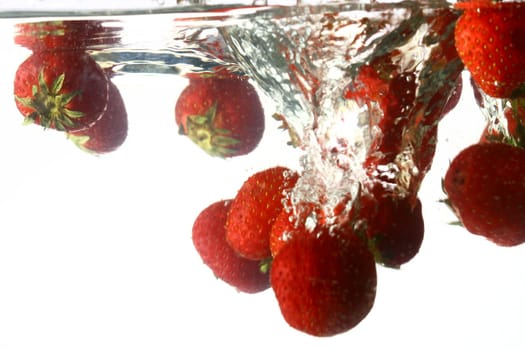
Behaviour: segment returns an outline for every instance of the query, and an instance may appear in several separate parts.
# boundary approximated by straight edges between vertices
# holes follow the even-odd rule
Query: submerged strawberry
[[[89,127],[80,131],[75,131],[68,133],[68,138],[74,142],[78,147],[88,152],[99,154],[106,153],[114,151],[123,144],[127,137],[128,127],[127,111],[122,97],[117,87],[110,82],[107,108],[102,115],[99,120]]]
[[[491,96],[499,98],[508,98],[524,94],[525,72],[523,65],[525,61],[525,21],[525,4],[518,2],[495,2],[487,0],[477,0],[473,1],[457,2],[456,7],[464,11],[457,22],[455,30],[455,42],[460,57],[481,89]]]
[[[377,280],[375,260],[365,245],[357,236],[343,232],[341,237],[338,230],[325,225],[320,225],[310,234],[297,235],[283,246],[274,258],[270,272],[271,285],[277,299],[283,317],[290,326],[298,330],[314,336],[331,336],[345,332],[353,328],[365,318],[374,304]]]
[[[274,222],[283,209],[287,194],[294,186],[298,178],[297,173],[285,167],[277,166],[257,172],[249,177],[240,188],[235,197],[226,223],[227,239],[232,248],[244,257],[255,260],[271,258],[270,241],[270,232]]]
[[[262,138],[265,124],[264,117],[264,111],[256,91],[247,79],[233,74],[220,74],[216,73],[190,77],[189,84],[180,95],[177,101],[175,109],[176,122],[182,135],[185,135],[210,155],[221,157],[232,157],[246,154],[254,150]]]
[[[525,149],[502,143],[478,143],[470,146],[460,152],[453,160],[446,173],[443,185],[448,198],[448,202],[465,228],[471,233],[483,236],[501,246],[513,246],[525,242],[525,221],[523,215],[523,208],[525,204]]]
[[[263,291],[270,287],[269,280],[269,274],[262,271],[261,266],[262,262],[247,259],[240,256],[229,246],[226,240],[226,234],[225,225],[228,213],[231,207],[232,200],[222,200],[212,204],[203,210],[197,217],[193,225],[192,232],[192,238],[194,246],[206,265],[212,270],[216,277],[235,287],[240,291],[247,293],[255,293]]]
[[[17,107],[27,121],[39,124],[46,128],[51,128],[63,131],[76,131],[88,128],[101,118],[107,107],[109,88],[109,81],[105,73],[89,55],[82,51],[47,51],[34,53],[19,66],[15,76],[14,87],[14,95]]]
[[[388,267],[398,268],[413,259],[418,253],[424,239],[424,222],[421,201],[416,197],[414,201],[412,196],[400,197],[376,188],[372,193],[363,195],[360,200],[360,210],[359,217],[362,229],[365,233],[369,248],[374,255],[378,263]]]

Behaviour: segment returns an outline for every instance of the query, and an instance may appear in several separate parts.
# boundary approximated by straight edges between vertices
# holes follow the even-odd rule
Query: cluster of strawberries
[[[15,39],[16,43],[31,50],[31,55],[19,66],[15,76],[14,93],[16,104],[26,123],[33,123],[66,133],[68,138],[83,150],[96,154],[114,151],[126,140],[128,128],[127,113],[124,102],[118,89],[111,81],[109,73],[100,67],[87,51],[87,47],[92,44],[111,43],[114,38],[99,21],[59,21],[57,22],[40,22],[19,24],[18,33]]]
[[[376,283],[376,270],[374,256],[363,239],[350,230],[350,219],[343,225],[331,224],[330,215],[319,206],[309,203],[295,208],[291,206],[291,193],[300,175],[296,172],[281,165],[255,173],[249,177],[232,200],[222,200],[212,204],[200,213],[194,223],[192,236],[195,247],[205,263],[210,267],[216,276],[243,292],[252,293],[263,291],[271,287],[275,294],[284,317],[291,326],[307,333],[318,336],[326,336],[343,332],[353,327],[367,315],[374,303]]]
[[[457,154],[448,168],[444,181],[444,189],[447,195],[447,202],[452,208],[463,226],[471,233],[482,236],[501,246],[514,246],[525,242],[525,222],[522,209],[525,204],[525,72],[522,65],[525,60],[525,46],[523,38],[525,34],[525,4],[517,2],[496,3],[488,1],[459,2],[456,6],[464,11],[455,27],[455,36],[458,52],[466,67],[470,71],[476,99],[481,108],[493,110],[496,115],[490,115],[488,124],[478,143],[469,146]]]
[[[418,94],[419,84],[437,84],[415,65],[412,71],[400,66],[402,52],[394,51],[375,56],[372,60],[361,66],[352,82],[344,91],[344,98],[370,111],[375,117],[369,118],[371,139],[363,165],[365,178],[360,180],[360,190],[343,197],[335,206],[313,200],[306,201],[295,195],[305,174],[282,166],[277,166],[257,172],[246,180],[233,199],[220,200],[204,209],[196,218],[192,232],[194,247],[216,277],[246,293],[256,293],[272,288],[283,316],[291,327],[314,336],[330,336],[348,331],[361,322],[374,306],[377,282],[377,264],[395,269],[412,260],[418,253],[424,239],[424,222],[418,192],[421,182],[431,165],[436,145],[437,123],[459,100],[462,83],[460,74],[463,68],[455,50],[453,40],[445,40],[431,53],[447,59],[446,73],[452,79],[440,79],[441,85],[433,86],[431,96]],[[452,11],[445,10],[429,20],[434,29],[445,33],[456,18]]]

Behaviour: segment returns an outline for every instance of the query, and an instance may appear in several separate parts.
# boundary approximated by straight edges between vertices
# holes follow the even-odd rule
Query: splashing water
[[[369,187],[368,183],[379,182],[389,190],[403,196],[416,194],[425,173],[429,170],[435,146],[437,125],[445,105],[463,68],[455,52],[453,41],[453,30],[456,14],[443,4],[436,6],[418,2],[406,2],[399,4],[351,4],[279,9],[221,29],[221,33],[237,62],[277,104],[286,125],[294,136],[294,143],[305,152],[302,158],[303,174],[292,196],[295,203],[308,202],[321,203],[331,210],[346,197],[356,198],[360,191]],[[371,66],[387,82],[399,81],[402,88],[413,86],[413,91],[402,92],[398,101],[400,105],[393,115],[388,115],[381,101],[396,98],[392,96],[362,96],[363,98],[345,98],[345,91],[356,91],[367,84],[360,74],[364,66]],[[395,156],[390,157],[377,147],[378,140],[387,139],[390,132],[395,132],[400,140]],[[391,128],[381,130],[382,119],[395,120]],[[374,156],[377,161],[371,166],[364,165]]]

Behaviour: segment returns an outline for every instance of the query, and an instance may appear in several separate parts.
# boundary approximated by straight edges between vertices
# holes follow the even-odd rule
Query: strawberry
[[[182,92],[177,101],[175,109],[176,122],[179,127],[180,134],[185,135],[210,155],[221,157],[232,157],[247,154],[256,148],[262,138],[265,124],[264,117],[264,111],[256,91],[246,78],[230,74],[209,73],[198,77],[194,76],[190,77],[189,84]]]
[[[453,160],[448,168],[442,185],[448,197],[448,202],[465,228],[471,233],[483,236],[501,246],[513,246],[525,242],[525,221],[523,217],[523,207],[525,203],[525,149],[502,143],[479,143],[470,146],[460,152]]]
[[[424,238],[424,222],[421,201],[416,197],[415,201],[409,196],[401,197],[388,193],[381,189],[371,193],[366,193],[361,197],[359,218],[368,241],[369,248],[374,255],[377,262],[388,267],[398,268],[412,259],[418,253]]]
[[[247,259],[240,256],[230,247],[226,240],[226,234],[225,225],[228,213],[231,207],[232,200],[220,200],[210,205],[199,214],[194,222],[192,229],[192,238],[194,246],[205,264],[212,270],[216,277],[237,288],[239,291],[247,293],[255,293],[263,291],[270,287],[269,280],[269,274],[261,270],[261,262]]]
[[[255,260],[271,258],[270,243],[270,234],[271,228],[279,213],[283,210],[287,195],[299,178],[297,173],[285,167],[277,166],[257,172],[249,177],[243,184],[235,196],[226,224],[227,240],[234,250],[244,257]]]
[[[375,260],[361,239],[356,236],[327,225],[319,225],[311,233],[296,234],[293,239],[283,245],[273,260],[270,272],[270,281],[283,317],[290,326],[302,332],[316,336],[331,336],[345,332],[353,328],[365,318],[374,304],[377,280]]]
[[[107,107],[109,88],[109,80],[105,73],[86,52],[76,51],[46,51],[34,53],[19,66],[16,72],[14,84],[14,94],[17,107],[28,122],[33,122],[47,128],[51,128],[63,131],[77,131],[88,128],[100,119]]]
[[[277,255],[282,246],[294,238],[295,234],[301,234],[314,232],[314,228],[319,225],[342,225],[346,223],[351,215],[347,206],[352,196],[348,195],[343,197],[337,205],[333,208],[327,205],[322,197],[320,203],[306,202],[300,202],[292,206],[292,203],[288,201],[283,209],[273,223],[270,233],[270,249],[273,258]]]
[[[458,53],[465,66],[470,72],[473,78],[484,92],[493,97],[500,98],[509,98],[524,94],[525,72],[523,65],[525,58],[525,43],[523,39],[525,35],[525,24],[523,20],[525,16],[525,5],[519,2],[494,2],[487,0],[477,0],[473,1],[458,2],[455,7],[464,11],[457,22],[455,30],[455,42]]]
[[[305,232],[311,232],[312,226],[325,221],[325,214],[320,207],[312,203],[303,203],[299,206],[293,212],[291,207],[285,207],[276,218],[270,230],[270,249],[272,257],[276,256],[283,245],[290,241],[296,233],[302,234]]]
[[[110,82],[107,108],[98,121],[88,128],[80,131],[75,131],[68,133],[68,138],[74,142],[78,147],[90,153],[99,154],[111,152],[115,150],[123,144],[127,137],[128,125],[127,113],[125,105],[117,86]]]

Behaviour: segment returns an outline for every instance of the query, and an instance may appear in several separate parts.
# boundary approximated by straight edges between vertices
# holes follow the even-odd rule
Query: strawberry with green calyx
[[[462,150],[453,160],[448,168],[443,182],[443,186],[447,196],[447,203],[451,206],[461,223],[469,232],[485,237],[498,245],[505,246],[514,246],[525,242],[525,221],[523,215],[523,207],[525,203],[525,149],[503,143],[498,142],[494,143],[480,143],[472,145]]]
[[[179,133],[186,136],[211,156],[226,158],[248,154],[256,148],[262,138],[265,126],[264,111],[256,91],[246,78],[232,74],[220,73],[209,73],[199,76],[192,75],[189,79],[189,84],[182,92],[177,101],[175,109],[176,122],[179,127]]]
[[[270,242],[270,234],[272,226],[276,219],[283,209],[288,196],[298,180],[299,175],[294,171],[282,166],[276,166],[258,172],[252,175],[246,180],[238,191],[233,201],[226,224],[227,240],[230,245],[237,253],[246,258],[254,260],[266,259],[271,257]]]
[[[456,8],[464,11],[457,22],[455,30],[455,40],[458,53],[465,66],[470,72],[473,78],[484,92],[493,97],[500,98],[510,98],[524,95],[525,71],[523,64],[525,60],[525,45],[523,39],[525,35],[525,4],[518,2],[495,2],[488,0],[475,0],[455,3]]]
[[[105,73],[87,53],[80,51],[47,51],[45,52],[34,53],[21,64],[16,72],[14,84],[14,95],[16,104],[19,110],[27,121],[60,131],[76,131],[88,128],[98,120],[106,110],[108,101],[109,81]]]
[[[230,247],[226,240],[225,222],[232,203],[232,200],[220,200],[210,205],[199,214],[194,222],[192,229],[192,241],[197,251],[205,264],[212,270],[216,277],[222,280],[242,292],[249,293],[256,293],[264,291],[270,287],[268,272],[263,270],[268,268],[264,261],[256,261],[247,259],[240,256]]]
[[[296,235],[279,250],[272,263],[270,274],[270,281],[284,319],[292,327],[302,332],[319,337],[333,336],[350,330],[363,320],[370,311],[374,303],[377,283],[376,266],[374,258],[362,240],[356,236],[327,225],[320,225],[309,234]]]

